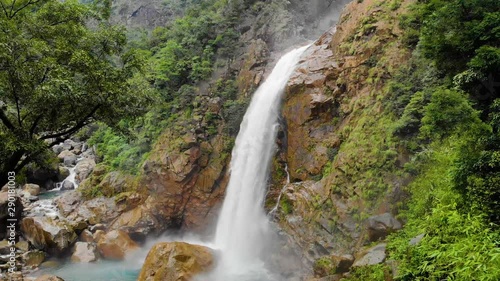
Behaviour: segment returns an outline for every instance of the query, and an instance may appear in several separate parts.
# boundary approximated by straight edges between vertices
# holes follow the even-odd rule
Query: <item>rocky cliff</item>
[[[364,1],[350,2],[344,10],[337,27],[324,34],[307,52],[288,85],[283,111],[285,132],[278,163],[287,163],[292,182],[286,186],[280,204],[279,223],[296,245],[301,249],[304,261],[313,262],[323,256],[353,255],[362,246],[379,238],[370,236],[370,221],[374,215],[385,214],[391,219],[390,213],[397,213],[396,203],[404,194],[401,189],[407,179],[401,177],[397,171],[407,160],[406,153],[396,145],[389,130],[384,126],[393,120],[392,114],[384,112],[383,103],[388,94],[387,82],[399,65],[405,62],[409,55],[401,46],[398,16],[411,1]],[[274,178],[278,178],[284,166],[275,165]]]

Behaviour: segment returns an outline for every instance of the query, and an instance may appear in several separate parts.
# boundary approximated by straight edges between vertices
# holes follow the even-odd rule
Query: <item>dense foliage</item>
[[[0,185],[5,184],[7,171],[19,171],[28,163],[36,161],[40,164],[46,158],[42,156],[48,148],[68,138],[89,123],[99,120],[113,127],[120,120],[143,113],[151,98],[145,79],[140,73],[142,61],[134,51],[125,51],[126,38],[122,28],[109,25],[106,19],[109,14],[109,1],[98,2],[94,5],[86,5],[73,1],[44,0],[40,1],[26,0],[22,1],[1,1],[0,20],[0,140],[0,170],[2,174]]]

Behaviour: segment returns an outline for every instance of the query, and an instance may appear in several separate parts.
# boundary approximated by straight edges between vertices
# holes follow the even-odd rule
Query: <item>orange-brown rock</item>
[[[203,246],[189,244],[181,242],[169,242],[167,243],[159,243],[154,246],[148,254],[138,279],[140,281],[189,281],[197,274],[208,271],[212,268],[214,261],[212,250]]]
[[[150,227],[160,232],[170,227],[177,227],[182,226],[190,229],[201,227],[216,219],[215,212],[223,198],[227,180],[226,167],[228,163],[228,154],[223,152],[227,147],[227,141],[223,135],[218,135],[208,141],[186,143],[186,140],[196,140],[196,136],[188,134],[178,138],[175,133],[165,132],[160,138],[149,158],[143,166],[145,176],[143,184],[148,188],[148,198],[141,206],[122,215],[112,223],[112,227],[117,230],[122,226],[129,228],[142,229]]]
[[[97,245],[98,250],[102,257],[106,259],[117,260],[122,260],[129,254],[139,248],[137,244],[123,231],[119,230],[112,230],[104,235],[98,240]]]

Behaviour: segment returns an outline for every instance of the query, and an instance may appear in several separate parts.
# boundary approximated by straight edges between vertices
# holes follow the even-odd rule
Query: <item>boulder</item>
[[[20,241],[16,243],[15,247],[18,249],[23,252],[27,252],[29,249],[29,243],[26,241]]]
[[[0,239],[5,239],[7,232],[7,227],[10,223],[6,220],[12,218],[17,219],[17,221],[20,221],[22,216],[23,210],[23,206],[20,197],[15,197],[14,201],[15,209],[15,213],[9,212],[9,205],[8,207],[9,199],[9,195],[8,191],[6,192],[0,192]]]
[[[389,213],[384,213],[384,214],[373,216],[368,219],[368,232],[369,240],[373,242],[373,241],[377,241],[385,238],[389,234],[397,230],[401,229],[402,225],[398,220]]]
[[[73,147],[74,141],[70,139],[67,139],[67,141],[66,139],[62,145],[65,151],[66,150],[71,150]]]
[[[35,268],[39,266],[42,264],[46,257],[45,253],[41,251],[35,250],[36,251],[31,251],[27,252],[22,255],[22,259],[26,267]]]
[[[64,149],[63,145],[59,144],[60,145],[54,145],[52,148],[53,152],[57,155],[61,153]]]
[[[96,242],[100,240],[102,240],[100,239],[106,235],[106,232],[103,230],[99,230],[101,229],[97,230],[96,230],[92,237],[94,238],[92,239]]]
[[[76,156],[73,152],[66,150],[64,150],[57,156],[60,161],[64,163],[65,166],[71,166],[75,165],[77,157]]]
[[[92,159],[84,159],[80,161],[76,165],[75,169],[76,177],[77,182],[81,182],[88,177],[95,167],[96,165],[95,161]]]
[[[361,254],[359,258],[357,258],[353,265],[353,267],[358,267],[379,264],[385,261],[386,255],[385,251],[386,249],[386,245],[384,242],[373,247],[368,249]]]
[[[95,243],[79,242],[77,242],[74,247],[73,253],[71,257],[71,261],[76,262],[80,262],[87,263],[96,261],[98,258],[98,252]]]
[[[39,195],[40,193],[40,186],[36,184],[25,184],[23,188],[23,190],[29,193],[30,195],[35,196]]]
[[[61,190],[73,190],[75,187],[74,183],[68,180],[66,180],[62,183]]]
[[[65,180],[70,174],[70,172],[68,168],[63,166],[59,166],[58,171],[58,181],[61,182]]]
[[[79,237],[79,240],[83,242],[87,242],[89,243],[94,242],[93,234],[87,229],[83,230]]]
[[[115,260],[122,260],[131,252],[139,248],[137,244],[130,238],[126,232],[119,230],[114,230],[107,233],[98,240],[97,245],[99,252],[103,257],[103,258]]]
[[[335,272],[338,274],[348,272],[353,264],[355,258],[351,255],[333,255],[332,257],[331,255],[332,265],[336,268]]]
[[[34,280],[37,281],[63,281],[65,280],[57,276],[53,275],[46,274],[41,276]]]
[[[47,217],[26,217],[21,222],[21,230],[25,238],[36,248],[47,252],[54,255],[60,255],[70,248],[72,244],[77,240],[77,236],[73,229],[69,225],[68,223],[53,220]]]
[[[203,246],[189,244],[181,242],[165,242],[154,245],[148,254],[138,278],[139,281],[173,281],[190,280],[196,275],[200,273],[205,272],[211,269],[214,263],[213,253],[211,249]]]

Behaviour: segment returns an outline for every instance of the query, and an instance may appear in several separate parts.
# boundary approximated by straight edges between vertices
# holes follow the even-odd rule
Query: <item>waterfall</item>
[[[255,93],[242,121],[232,154],[232,160],[230,165],[231,177],[227,188],[226,195],[216,229],[215,244],[220,251],[222,258],[219,272],[224,272],[212,280],[263,280],[256,276],[253,267],[258,265],[265,253],[265,243],[270,234],[270,228],[268,220],[263,208],[263,202],[266,192],[269,167],[276,148],[275,144],[282,93],[290,76],[299,60],[301,55],[309,46],[305,46],[289,52],[280,59],[270,75]]]

